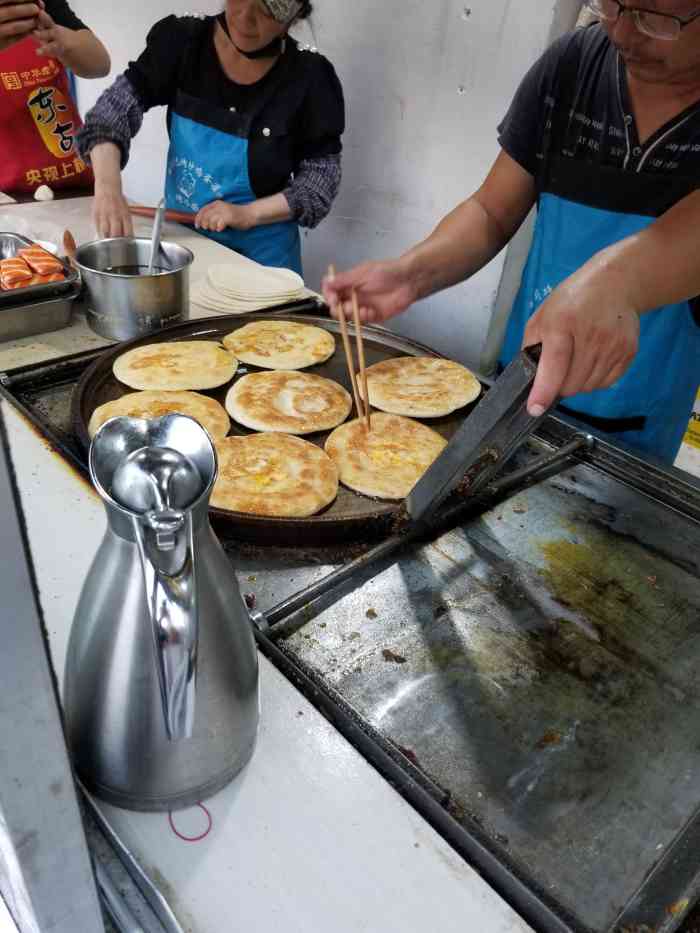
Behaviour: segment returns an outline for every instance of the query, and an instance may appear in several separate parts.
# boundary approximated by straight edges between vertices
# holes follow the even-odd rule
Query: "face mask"
[[[276,21],[282,24],[288,23],[297,15],[304,5],[300,0],[262,0],[263,4]]]

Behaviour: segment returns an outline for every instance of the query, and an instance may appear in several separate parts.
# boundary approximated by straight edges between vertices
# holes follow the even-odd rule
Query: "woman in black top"
[[[341,135],[344,129],[343,92],[332,65],[319,53],[302,50],[287,33],[293,23],[311,13],[309,0],[228,0],[225,11],[217,17],[168,17],[153,26],[144,52],[97,102],[79,136],[80,152],[91,160],[96,178],[95,222],[103,236],[130,235],[133,227],[121,187],[120,170],[127,162],[131,140],[140,128],[144,112],[155,106],[167,106],[170,141],[165,188],[167,207],[196,214],[196,225],[210,237],[263,264],[301,270],[299,225],[313,227],[328,213],[340,183]]]

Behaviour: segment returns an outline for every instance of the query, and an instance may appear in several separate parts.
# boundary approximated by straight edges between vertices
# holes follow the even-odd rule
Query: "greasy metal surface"
[[[633,448],[619,444],[615,446],[605,440],[604,436],[571,418],[548,417],[537,431],[537,436],[557,449],[568,441],[574,429],[579,428],[584,432],[589,432],[596,440],[596,451],[593,460],[599,470],[616,479],[624,486],[632,488],[671,510],[700,521],[700,479],[681,469],[674,468],[641,453]]]
[[[589,467],[584,466],[523,494],[397,563],[289,636],[284,646],[308,668],[319,673],[365,719],[451,794],[453,813],[477,822],[524,876],[540,886],[590,930],[611,931],[624,906],[634,899],[650,871],[666,856],[700,805],[700,692],[696,674],[700,661],[700,525],[663,508]],[[668,903],[643,919],[652,930],[669,920],[665,909],[686,896],[687,876],[667,874]]]
[[[88,476],[87,453],[74,435],[71,414],[71,404],[76,384],[86,369],[102,352],[93,350],[57,360],[52,360],[15,369],[8,373],[0,373],[0,389],[8,401],[20,409],[72,462]]]
[[[298,546],[338,544],[353,540],[364,540],[386,534],[397,509],[396,503],[383,502],[363,496],[341,486],[336,501],[321,514],[307,519],[271,519],[212,509],[218,530],[228,526],[229,532],[252,542]],[[114,347],[106,351],[80,379],[73,401],[73,424],[75,433],[86,449],[89,443],[87,425],[95,407],[132,391],[118,382],[111,372],[114,360],[128,348],[165,341],[198,339],[216,340],[252,321],[270,319],[268,313],[225,317],[218,316],[171,327],[164,332]],[[383,329],[368,326],[364,331],[367,366],[399,355],[436,355],[431,350]],[[306,371],[334,380],[350,389],[344,354],[339,339],[336,353],[329,361]],[[430,426],[447,438],[451,437],[469,408],[444,418],[430,419]],[[339,336],[339,325],[329,318],[283,314],[282,319],[317,325]],[[204,393],[224,402],[229,385]],[[324,443],[329,431],[306,437],[321,447]],[[241,365],[234,380],[249,372],[260,371],[255,367]],[[253,433],[233,422],[231,433],[243,435]]]
[[[380,573],[388,560],[393,560],[399,551],[432,540],[440,534],[480,515],[489,507],[506,500],[509,496],[563,472],[575,462],[578,454],[583,450],[590,450],[593,440],[589,436],[577,435],[573,441],[556,452],[549,451],[534,457],[535,441],[528,444],[527,449],[519,451],[519,458],[526,464],[508,472],[483,490],[481,495],[465,498],[457,496],[444,508],[436,512],[428,523],[413,523],[389,536],[360,555],[347,561],[340,567],[267,611],[256,610],[251,615],[254,625],[278,638],[282,626],[288,627],[291,617],[300,610],[317,610],[317,600],[328,597],[335,598],[336,591],[346,584],[359,586],[362,578],[370,579]]]

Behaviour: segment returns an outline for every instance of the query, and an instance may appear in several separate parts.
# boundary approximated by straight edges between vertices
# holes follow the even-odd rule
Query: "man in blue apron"
[[[165,183],[166,207],[195,214],[197,227],[206,235],[263,264],[302,271],[299,226],[314,227],[327,214],[339,188],[341,141],[344,124],[343,93],[332,65],[320,54],[302,50],[288,34],[289,26],[312,11],[309,0],[229,0],[220,16],[168,17],[156,24],[149,34],[145,51],[97,102],[77,140],[82,153],[91,160],[96,178],[95,221],[102,236],[132,235],[132,222],[121,189],[120,171],[128,159],[131,140],[141,126],[144,112],[157,105],[167,106],[170,141]]]
[[[333,302],[357,288],[366,319],[385,320],[414,301],[468,278],[490,261],[511,239],[535,203],[539,209],[534,238],[500,357],[504,365],[524,346],[542,342],[543,354],[528,406],[536,414],[562,396],[567,412],[620,440],[671,463],[679,449],[700,380],[700,240],[700,15],[696,0],[656,0],[643,10],[615,0],[586,0],[600,22],[567,35],[555,43],[526,76],[498,133],[502,152],[480,191],[450,214],[426,240],[392,263],[368,263],[325,283],[326,296]]]

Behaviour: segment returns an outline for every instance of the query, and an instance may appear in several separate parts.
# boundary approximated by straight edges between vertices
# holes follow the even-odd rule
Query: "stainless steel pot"
[[[188,319],[189,314],[189,267],[194,258],[192,252],[186,248],[171,242],[163,241],[155,264],[156,274],[146,274],[150,259],[151,241],[145,238],[114,238],[95,241],[78,247],[76,254],[76,264],[81,272],[87,294],[86,314],[88,323],[95,332],[106,338],[124,340],[140,337]]]

